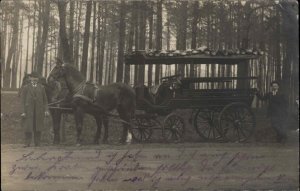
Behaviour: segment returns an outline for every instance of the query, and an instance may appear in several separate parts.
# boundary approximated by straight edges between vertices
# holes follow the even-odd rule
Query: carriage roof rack
[[[131,65],[162,64],[168,65],[175,64],[242,64],[250,60],[258,59],[261,53],[245,51],[232,52],[216,51],[211,51],[207,50],[203,52],[185,51],[171,51],[167,52],[163,51],[147,51],[143,50],[131,52],[126,54],[125,59],[125,65]]]

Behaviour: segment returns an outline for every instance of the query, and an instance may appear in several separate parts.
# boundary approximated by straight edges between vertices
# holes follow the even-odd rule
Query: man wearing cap
[[[32,139],[32,133],[34,140],[34,145],[39,147],[41,136],[41,130],[43,129],[44,121],[44,117],[49,115],[47,104],[47,99],[45,91],[44,86],[39,83],[39,76],[37,72],[32,72],[29,76],[29,83],[25,85],[21,92],[22,110],[23,110],[21,115],[23,118],[23,125],[25,132],[25,147],[29,147]]]
[[[276,131],[277,135],[277,142],[283,143],[286,141],[287,137],[287,125],[286,121],[287,117],[287,102],[285,97],[279,90],[279,82],[275,81],[270,82],[271,87],[271,91],[264,95],[259,94],[261,93],[257,93],[257,97],[262,100],[267,101],[268,101],[267,115],[270,119],[272,128]]]

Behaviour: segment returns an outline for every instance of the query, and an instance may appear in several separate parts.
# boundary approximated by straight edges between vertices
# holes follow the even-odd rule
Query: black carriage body
[[[236,77],[210,77],[188,78],[184,78],[180,79],[181,84],[179,89],[174,91],[172,97],[162,103],[158,104],[151,102],[146,95],[150,88],[145,86],[140,87],[136,87],[137,101],[138,108],[142,110],[150,110],[159,111],[159,109],[166,109],[170,110],[179,109],[195,109],[215,107],[219,107],[221,108],[233,102],[240,102],[251,105],[256,89],[254,88],[250,88],[250,81],[256,80],[256,77],[242,76]],[[167,56],[149,56],[143,51],[138,51],[126,57],[125,63],[131,65],[139,65],[152,64],[156,65],[163,64],[210,64],[233,65],[248,65],[249,61],[253,59],[257,59],[258,55],[244,55],[222,56],[197,55],[169,57]],[[202,84],[213,84],[218,87],[225,87],[225,84],[234,83],[236,87],[230,88],[211,88],[212,85],[206,85],[210,88],[201,88],[203,89],[195,88],[197,84]]]
[[[163,136],[168,140],[167,131],[171,132],[171,140],[173,136],[182,138],[184,125],[175,125],[178,124],[183,124],[183,119],[179,116],[172,116],[170,112],[180,109],[193,109],[191,120],[197,132],[203,139],[208,141],[223,140],[237,141],[241,142],[246,140],[253,134],[255,126],[255,117],[251,109],[251,104],[256,92],[256,88],[252,87],[254,83],[250,83],[258,79],[254,76],[248,76],[248,65],[250,60],[257,59],[258,55],[234,55],[226,56],[197,54],[199,55],[169,56],[165,56],[168,54],[157,54],[157,56],[150,55],[143,51],[138,51],[126,56],[125,64],[136,65],[155,64],[153,65],[166,64],[213,64],[237,66],[237,76],[221,77],[208,77],[186,78],[177,75],[161,78],[161,84],[155,87],[156,91],[152,91],[154,87],[147,87],[144,85],[135,87],[137,99],[137,109],[145,111],[146,115],[137,117],[141,120],[142,119],[147,122],[140,123],[139,132],[149,132],[148,140],[151,135],[146,124],[151,124],[154,118],[150,119],[144,116],[150,114],[167,115],[162,126]]]

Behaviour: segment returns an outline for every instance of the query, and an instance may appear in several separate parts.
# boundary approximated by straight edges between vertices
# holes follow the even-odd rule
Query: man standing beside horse
[[[23,117],[23,122],[22,124],[24,128],[25,134],[25,147],[29,147],[31,143],[32,135],[34,139],[34,145],[39,147],[41,139],[41,130],[43,129],[44,121],[45,116],[49,116],[47,98],[45,91],[44,86],[39,83],[39,76],[37,72],[32,72],[29,76],[29,83],[24,86],[21,93],[21,100],[22,112],[21,116]]]

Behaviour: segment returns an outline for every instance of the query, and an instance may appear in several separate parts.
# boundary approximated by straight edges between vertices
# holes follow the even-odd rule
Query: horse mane
[[[68,74],[73,76],[75,80],[82,81],[85,79],[81,73],[72,65],[68,64],[64,64],[64,66],[66,70],[66,71]]]

